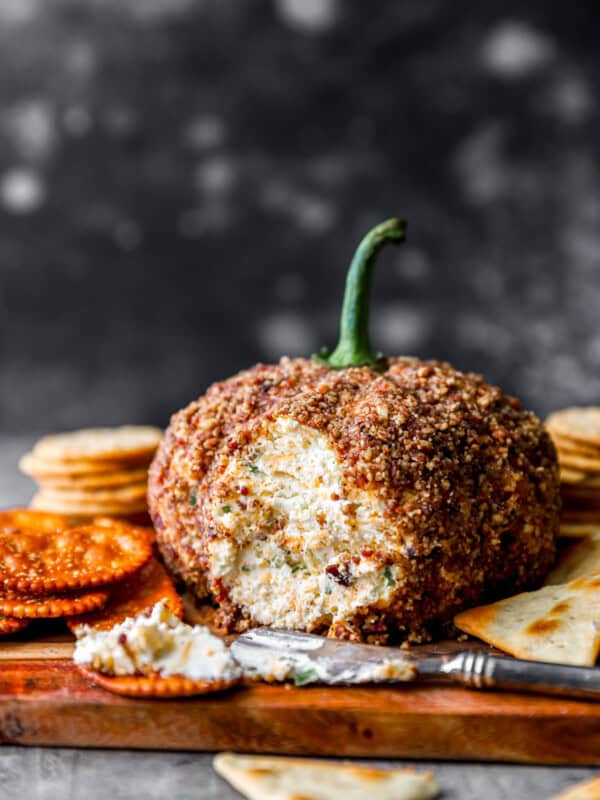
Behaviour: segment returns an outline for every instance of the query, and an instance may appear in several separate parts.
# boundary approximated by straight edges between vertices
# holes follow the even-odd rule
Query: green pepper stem
[[[394,218],[381,223],[369,231],[361,241],[356,251],[347,274],[340,324],[340,334],[338,344],[333,352],[324,350],[313,356],[314,360],[335,369],[363,366],[375,366],[381,363],[382,357],[373,353],[370,346],[368,326],[369,318],[369,303],[373,269],[377,254],[387,242],[397,244],[405,240],[406,222]]]

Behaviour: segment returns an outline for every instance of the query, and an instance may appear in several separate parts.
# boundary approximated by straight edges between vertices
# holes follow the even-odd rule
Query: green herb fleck
[[[388,585],[389,586],[394,585],[395,581],[394,577],[389,566],[386,566],[386,567],[383,572],[384,578],[385,578]]]
[[[245,572],[251,572],[251,568],[245,565],[241,567],[241,570]]]
[[[197,496],[196,492],[192,492],[189,496],[189,505],[194,508],[197,504]]]
[[[231,505],[227,504],[222,506],[222,511],[225,513],[229,513],[233,510],[232,509]]]
[[[300,564],[294,564],[291,568],[291,570],[292,574],[293,574],[301,570],[305,569],[304,565]]]
[[[309,669],[295,673],[294,678],[294,686],[302,686],[315,681],[318,680],[318,674],[314,668],[309,668]]]
[[[271,518],[266,521],[266,525],[268,528],[272,528],[276,525],[276,521],[277,522],[275,518]]]
[[[247,467],[252,473],[258,473],[259,471],[258,467],[250,462],[246,461],[242,461],[243,465]]]

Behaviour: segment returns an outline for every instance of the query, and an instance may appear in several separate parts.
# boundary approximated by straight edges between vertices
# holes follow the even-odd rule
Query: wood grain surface
[[[487,760],[558,764],[600,764],[600,703],[510,693],[486,692],[439,686],[359,687],[347,688],[256,685],[219,695],[172,701],[126,699],[102,690],[83,678],[70,660],[72,644],[67,635],[60,634],[41,640],[25,640],[24,635],[0,642],[0,739],[3,743],[170,750],[224,750],[341,756]]]

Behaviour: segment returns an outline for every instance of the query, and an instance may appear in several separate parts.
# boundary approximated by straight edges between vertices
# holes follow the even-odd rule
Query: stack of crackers
[[[21,471],[35,480],[39,487],[30,504],[33,509],[67,515],[76,521],[87,521],[98,515],[107,515],[129,518],[135,521],[143,521],[147,512],[146,493],[148,468],[162,435],[161,429],[145,426],[122,426],[124,427],[87,429],[44,437],[36,443],[32,451],[22,457],[19,464]]]
[[[162,601],[174,616],[182,621],[184,614],[183,603],[167,571],[159,560],[154,547],[153,528],[137,526],[109,517],[97,518],[90,524],[72,527],[68,517],[35,510],[18,508],[0,512],[0,635],[19,633],[35,620],[63,619],[74,634],[109,630],[129,618],[149,613],[153,606]],[[89,680],[117,694],[136,697],[179,697],[223,690],[238,685],[240,678],[236,676],[226,680],[195,680],[182,675],[163,675],[152,671],[142,674],[108,675],[78,663],[78,667]],[[129,646],[124,636],[123,647]]]
[[[570,535],[585,534],[594,531],[600,524],[600,407],[574,407],[558,411],[550,415],[545,423],[557,448],[560,466],[561,493],[563,502],[562,532]]]
[[[34,619],[50,619],[83,615],[106,608],[121,582],[139,574],[152,557],[152,531],[107,518],[97,520],[94,524],[72,528],[68,517],[27,509],[0,510],[0,633],[7,634],[22,630]]]
[[[534,592],[525,592],[488,605],[466,610],[455,616],[454,623],[457,628],[519,658],[584,666],[595,666],[600,652],[600,496],[600,407],[566,408],[551,414],[545,423],[558,451],[562,500],[561,535],[581,538],[575,543],[560,548],[558,558],[543,587]]]

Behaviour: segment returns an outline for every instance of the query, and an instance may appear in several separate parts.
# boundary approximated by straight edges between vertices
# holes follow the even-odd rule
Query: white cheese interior
[[[344,485],[342,469],[337,454],[323,433],[285,417],[276,419],[266,433],[254,443],[249,453],[232,457],[211,502],[216,534],[209,544],[213,575],[220,578],[235,603],[246,608],[257,623],[309,631],[353,616],[357,609],[376,604],[386,605],[402,577],[396,564],[384,566],[371,555],[377,550],[385,553],[389,546],[385,533],[382,501],[367,492],[350,494]],[[326,567],[340,567],[343,576],[332,574]]]
[[[165,601],[161,600],[153,608],[149,615],[143,612],[135,617],[131,617],[108,630],[96,630],[86,625],[79,626],[76,631],[77,640],[73,657],[74,661],[109,675],[140,675],[158,671],[162,676],[179,675],[192,679],[205,681],[234,679],[239,676],[240,670],[222,640],[215,636],[204,626],[191,626],[183,623],[171,613]]]

